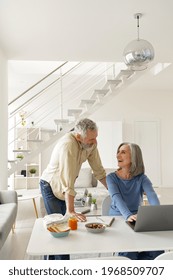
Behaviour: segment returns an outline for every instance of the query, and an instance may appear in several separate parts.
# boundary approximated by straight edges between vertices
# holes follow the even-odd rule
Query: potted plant
[[[20,161],[24,158],[23,154],[17,154],[16,158]]]
[[[36,168],[31,168],[29,171],[29,173],[32,175],[30,176],[35,176],[36,170],[37,172]]]
[[[91,192],[90,194],[89,192],[86,198],[86,206],[91,206],[92,196]]]
[[[97,210],[97,207],[96,198],[93,198],[91,201],[91,210]]]

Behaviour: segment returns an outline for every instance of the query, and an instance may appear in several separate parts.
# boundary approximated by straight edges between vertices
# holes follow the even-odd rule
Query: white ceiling
[[[123,51],[125,47],[131,40],[136,39],[137,35],[136,21],[133,16],[135,13],[140,12],[143,16],[140,21],[140,37],[149,41],[153,46],[155,50],[155,56],[154,63],[173,63],[173,37],[172,33],[173,27],[173,19],[172,15],[173,7],[173,0],[140,0],[54,0],[0,0],[0,48],[4,53],[8,60],[35,61],[89,61],[116,62],[123,61]],[[157,75],[153,75],[152,72],[148,72],[131,87],[135,89],[168,90],[173,90],[173,80],[172,75],[173,67],[172,64]],[[18,74],[22,73],[23,69],[21,64],[12,69]],[[33,73],[33,68],[27,63],[28,72]],[[44,66],[41,66],[43,72]],[[52,67],[44,67],[47,69]]]

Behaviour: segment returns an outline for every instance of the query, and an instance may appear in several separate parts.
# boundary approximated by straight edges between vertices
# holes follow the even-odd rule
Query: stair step
[[[43,142],[43,140],[39,139],[28,139],[27,142],[39,142],[37,143]]]
[[[122,80],[118,80],[117,79],[113,80],[107,80],[108,85],[118,86],[121,82],[122,84]]]
[[[56,130],[54,129],[41,128],[41,130],[39,131],[43,132],[52,133],[56,133]]]
[[[17,150],[13,150],[13,152],[24,153],[30,153],[32,151],[30,150],[26,150],[22,149],[24,150],[20,149],[21,150],[15,149]]]
[[[59,132],[63,130],[63,125],[68,124],[69,123],[69,119],[55,119],[54,121],[57,127],[56,128],[56,132]]]
[[[79,107],[88,107],[93,105],[96,101],[97,100],[91,99],[87,99],[85,100],[81,100]]]
[[[131,77],[135,72],[135,71],[127,69],[125,70],[121,70],[118,76],[117,77],[118,79],[125,76],[127,79]]]
[[[60,124],[64,124],[69,123],[69,119],[55,119],[54,121],[56,125]]]
[[[105,89],[101,90],[95,90],[92,96],[91,95],[91,99],[96,99],[98,97],[104,97],[109,91],[109,89]]]
[[[72,116],[76,117],[80,115],[81,114],[83,110],[81,109],[69,109],[68,112],[68,116]]]

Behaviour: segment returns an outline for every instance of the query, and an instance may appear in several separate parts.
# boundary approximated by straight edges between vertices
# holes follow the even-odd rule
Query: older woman
[[[118,146],[117,153],[118,169],[114,173],[110,173],[106,179],[109,192],[112,200],[110,209],[109,214],[115,216],[123,216],[126,220],[131,221],[135,221],[137,216],[138,207],[142,204],[143,194],[145,193],[148,199],[149,204],[154,205],[158,205],[160,203],[156,194],[149,179],[145,174],[145,170],[143,161],[142,154],[140,147],[136,144],[132,143],[123,143]],[[148,252],[124,252],[119,254],[135,260],[139,259],[153,259],[164,251],[150,251]]]

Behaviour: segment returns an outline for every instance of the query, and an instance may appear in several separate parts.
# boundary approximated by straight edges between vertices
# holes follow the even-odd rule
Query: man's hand
[[[68,195],[70,194],[65,194],[66,205],[67,209],[67,213],[70,214],[70,215],[75,217],[78,221],[82,221],[82,222],[86,221],[86,216],[83,214],[82,214],[75,212],[74,207],[74,196]]]
[[[86,216],[83,214],[78,213],[74,211],[70,212],[68,212],[71,216],[75,217],[78,221],[83,222],[87,221],[86,220]]]

